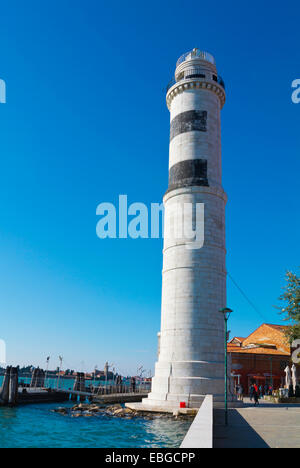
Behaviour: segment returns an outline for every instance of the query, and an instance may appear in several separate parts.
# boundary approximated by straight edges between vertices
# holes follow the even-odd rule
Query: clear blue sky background
[[[0,177],[1,220],[0,225],[0,277],[1,337],[7,341],[8,362],[43,365],[48,354],[52,356],[51,367],[58,365],[58,355],[63,354],[66,367],[90,369],[96,364],[101,368],[106,360],[114,363],[120,372],[134,372],[139,364],[152,369],[155,361],[160,318],[162,251],[162,240],[99,240],[96,236],[96,206],[103,201],[117,202],[119,194],[127,194],[129,202],[160,202],[167,187],[168,167],[169,114],[165,104],[165,86],[172,76],[177,58],[195,46],[208,51],[216,57],[218,69],[226,82],[227,102],[222,112],[223,184],[229,198],[227,209],[227,265],[230,273],[261,312],[262,316],[255,312],[232,283],[228,279],[228,305],[235,310],[231,322],[232,334],[245,336],[264,321],[281,323],[274,306],[282,289],[285,269],[295,269],[299,263],[299,138],[300,106],[291,103],[291,81],[300,77],[299,22],[300,2],[284,2],[280,9],[272,2],[208,2],[190,1],[114,2],[66,0],[36,1],[11,0],[1,4],[0,57],[0,77],[7,82],[7,105],[0,105],[1,168]]]

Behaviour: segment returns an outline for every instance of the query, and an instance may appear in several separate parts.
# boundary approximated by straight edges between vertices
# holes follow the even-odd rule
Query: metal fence
[[[215,60],[213,56],[207,52],[199,50],[200,49],[193,49],[193,50],[186,53],[179,57],[178,62],[177,60],[176,67],[177,67],[188,58],[193,58],[193,57],[201,59],[209,62],[215,65]]]
[[[137,380],[134,386],[129,379],[124,379],[122,384],[116,384],[114,380],[103,381],[98,379],[96,380],[85,380],[82,391],[96,395],[109,395],[118,393],[122,394],[131,393],[144,393],[151,390],[151,382],[147,381]],[[73,390],[75,379],[73,378],[68,378],[61,376],[47,376],[43,379],[37,379],[34,384],[34,388],[36,389],[40,388],[65,390],[67,392]],[[32,388],[32,376],[29,374],[19,376],[19,388]]]
[[[119,394],[138,393],[136,394],[150,392],[151,388],[151,383],[141,383],[137,385],[109,385],[103,386],[93,387],[90,389],[92,394],[97,395],[104,395]]]

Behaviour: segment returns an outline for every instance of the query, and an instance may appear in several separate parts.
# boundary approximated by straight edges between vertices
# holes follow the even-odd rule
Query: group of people
[[[249,392],[250,396],[250,400],[251,402],[254,398],[255,404],[255,405],[259,404],[259,399],[263,398],[264,395],[272,395],[273,391],[273,386],[268,384],[262,385],[258,387],[256,383],[252,383],[250,387],[250,391]]]
[[[258,386],[255,382],[253,382],[250,387],[249,391],[250,401],[254,401],[255,406],[260,404],[259,403],[259,399],[263,398],[264,395],[272,395],[273,389],[272,385],[267,384]],[[236,393],[238,400],[243,402],[244,392],[243,386],[239,383],[236,387]]]

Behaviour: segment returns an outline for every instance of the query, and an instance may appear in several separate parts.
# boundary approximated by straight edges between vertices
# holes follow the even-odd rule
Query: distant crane
[[[137,370],[137,374],[142,380],[143,376],[143,375],[146,371],[143,366],[140,366]]]

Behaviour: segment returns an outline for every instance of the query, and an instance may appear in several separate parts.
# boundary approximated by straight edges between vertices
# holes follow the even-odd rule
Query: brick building
[[[232,373],[235,383],[241,383],[244,389],[244,393],[248,393],[251,382],[254,379],[258,385],[273,384],[274,390],[284,385],[285,379],[285,375],[284,370],[287,365],[291,365],[291,348],[284,335],[286,327],[284,326],[268,324],[263,324],[246,338],[240,337],[235,337],[228,342],[228,352],[231,357],[232,363]]]

